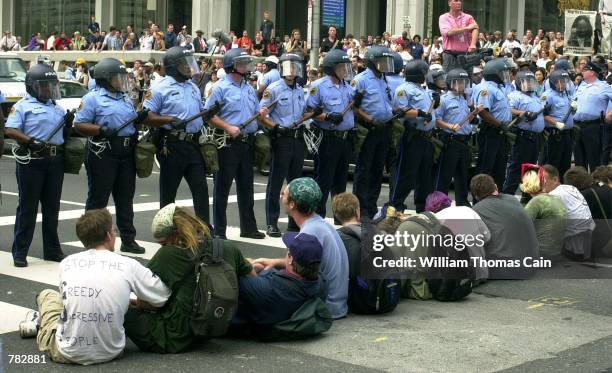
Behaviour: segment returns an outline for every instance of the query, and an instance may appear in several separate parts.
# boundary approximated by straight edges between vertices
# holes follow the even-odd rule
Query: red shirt
[[[69,38],[62,39],[60,38],[56,38],[54,41],[54,46],[56,50],[63,50],[68,48],[71,42],[71,39]]]
[[[457,35],[449,36],[447,35],[450,30],[458,28],[463,28],[475,22],[475,21],[471,15],[461,12],[458,17],[453,17],[449,11],[439,17],[439,28],[442,36],[443,42],[442,41],[443,50],[448,51],[463,52],[467,52],[471,42],[471,31],[467,31]]]
[[[247,49],[251,49],[252,47],[252,42],[250,38],[246,37],[243,37],[237,40],[238,44],[239,47],[244,49],[245,45],[247,48]]]

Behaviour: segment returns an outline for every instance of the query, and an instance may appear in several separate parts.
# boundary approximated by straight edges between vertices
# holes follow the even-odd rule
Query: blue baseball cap
[[[297,262],[302,266],[306,266],[317,262],[321,262],[323,248],[318,240],[315,236],[309,234],[297,232],[286,232],[282,238],[283,242],[287,246],[289,253],[293,258]]]

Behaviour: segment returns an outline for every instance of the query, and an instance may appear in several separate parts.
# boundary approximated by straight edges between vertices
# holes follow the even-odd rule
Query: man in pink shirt
[[[471,15],[462,12],[462,0],[448,0],[450,11],[444,14],[439,17],[439,28],[442,36],[444,53],[443,54],[443,67],[446,72],[456,68],[462,68],[458,63],[457,56],[463,54],[476,52],[476,44],[478,40],[479,26]]]

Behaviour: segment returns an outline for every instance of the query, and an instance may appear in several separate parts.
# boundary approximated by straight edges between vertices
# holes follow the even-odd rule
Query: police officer
[[[261,80],[261,82],[257,91],[258,97],[262,97],[263,93],[269,85],[277,81],[281,80],[281,75],[279,74],[278,67],[279,59],[275,56],[269,56],[264,60],[264,64],[266,67],[266,71]]]
[[[553,72],[557,70],[562,70],[569,74],[570,78],[566,85],[565,91],[570,97],[574,98],[576,90],[576,87],[573,82],[575,75],[574,69],[566,58],[561,58],[556,60],[554,64],[554,68]],[[556,87],[552,86],[550,80],[550,75],[545,79],[544,85],[545,95],[547,95],[549,91],[556,92]]]
[[[295,54],[284,54],[279,58],[281,79],[271,84],[264,91],[260,106],[268,106],[277,99],[277,103],[269,112],[269,118],[262,118],[261,122],[271,129],[270,133],[272,154],[270,172],[266,192],[266,206],[267,234],[271,237],[280,237],[281,233],[277,225],[280,211],[279,198],[283,183],[286,179],[288,183],[292,180],[301,176],[304,160],[304,150],[305,146],[302,130],[299,125],[302,120],[306,105],[302,87],[296,82],[296,78],[302,75],[302,58]]]
[[[432,173],[434,150],[432,142],[432,130],[435,125],[435,114],[433,107],[431,92],[426,90],[421,86],[425,81],[428,70],[427,63],[422,60],[414,60],[407,63],[404,70],[404,77],[407,81],[397,88],[393,106],[404,112],[403,119],[406,130],[402,136],[398,150],[397,173],[394,190],[390,197],[389,203],[398,211],[402,212],[406,209],[405,200],[413,189],[415,190],[414,201],[418,213],[424,211],[426,198],[431,192],[433,188]]]
[[[352,144],[351,131],[354,127],[354,115],[352,110],[345,111],[354,96],[354,92],[348,83],[353,77],[353,72],[350,59],[344,50],[333,49],[326,54],[323,60],[322,66],[326,76],[313,82],[307,96],[307,105],[310,111],[323,110],[320,114],[314,118],[314,124],[322,133],[322,140],[317,152],[314,156],[315,166],[314,177],[323,193],[316,213],[325,217],[327,200],[330,193],[333,199],[335,195],[345,192],[348,178],[349,161],[352,155]]]
[[[505,57],[503,58],[510,75],[510,81],[506,82],[504,85],[504,90],[507,96],[508,96],[517,89],[514,84],[518,71],[518,66],[514,61],[512,58]]]
[[[517,74],[515,82],[516,90],[510,93],[509,100],[512,114],[520,117],[516,125],[510,130],[517,135],[516,140],[512,148],[503,189],[503,193],[507,194],[514,195],[520,182],[521,174],[521,168],[523,163],[536,163],[538,159],[539,144],[539,135],[544,129],[544,103],[535,94],[537,84],[535,79],[535,75],[530,71],[521,71]]]
[[[156,138],[157,150],[156,155],[160,165],[160,208],[174,202],[178,188],[183,178],[187,181],[192,194],[195,212],[198,217],[208,224],[210,223],[208,189],[204,162],[199,149],[199,138],[203,125],[203,118],[198,118],[186,123],[183,120],[198,113],[204,109],[197,86],[191,80],[192,76],[200,72],[192,51],[181,47],[172,47],[165,53],[163,61],[166,72],[166,77],[147,92],[145,96],[143,107],[149,111],[147,123],[159,128]]]
[[[43,220],[42,224],[43,248],[43,259],[60,262],[64,257],[60,244],[57,231],[61,195],[64,176],[64,166],[63,145],[65,136],[69,135],[74,114],[61,108],[55,101],[61,98],[58,77],[52,68],[45,64],[35,64],[26,74],[26,86],[27,96],[13,106],[6,123],[5,134],[20,143],[25,150],[24,158],[17,157],[16,171],[19,199],[16,215],[12,253],[15,267],[24,267],[28,265],[26,258],[33,237],[39,203],[41,204]],[[63,130],[58,126],[63,122]]]
[[[136,231],[133,222],[133,202],[136,174],[134,160],[134,149],[137,133],[135,125],[140,123],[148,116],[145,109],[137,114],[128,94],[130,88],[126,69],[116,58],[104,58],[96,65],[95,74],[96,83],[100,88],[85,95],[75,118],[75,129],[84,135],[93,137],[88,143],[85,159],[89,189],[86,205],[86,210],[106,208],[111,192],[117,208],[117,224],[122,240],[121,251],[142,254],[145,250],[135,242]],[[127,119],[137,118],[124,128],[120,128]]]
[[[548,134],[548,139],[544,147],[541,164],[550,164],[556,167],[559,171],[559,175],[564,175],[567,170],[571,167],[571,161],[573,146],[571,131],[573,127],[573,113],[572,102],[573,98],[569,92],[571,80],[569,73],[564,70],[559,70],[555,69],[549,76],[549,83],[553,90],[546,91],[546,104],[550,107],[550,111],[545,117],[545,130]]]
[[[576,90],[577,109],[574,119],[574,123],[580,128],[574,149],[574,156],[575,164],[590,169],[591,172],[601,164],[602,156],[602,146],[600,130],[600,126],[605,125],[604,120],[607,108],[612,98],[612,88],[605,82],[598,79],[598,74],[601,72],[599,66],[589,61],[583,68],[583,82]]]
[[[226,228],[227,224],[226,213],[229,194],[232,183],[235,178],[240,218],[241,237],[260,239],[265,238],[265,234],[258,231],[253,209],[254,205],[253,192],[253,147],[255,134],[259,128],[256,122],[247,123],[248,119],[259,113],[262,118],[268,115],[267,108],[261,108],[255,91],[245,79],[253,69],[253,59],[243,50],[239,48],[233,48],[225,54],[223,60],[223,67],[227,74],[225,78],[216,83],[205,106],[208,110],[216,102],[223,104],[220,112],[211,119],[210,123],[215,127],[224,131],[229,137],[227,141],[229,145],[219,149],[219,170],[214,177],[213,215],[215,236],[226,239]]]
[[[478,156],[478,172],[490,175],[495,181],[499,190],[503,188],[507,161],[506,138],[503,127],[511,122],[512,114],[508,99],[503,86],[510,81],[510,75],[503,59],[498,58],[487,62],[483,71],[484,81],[473,89],[474,105],[478,106],[482,105],[484,109],[479,114],[481,121],[480,130],[478,134],[479,151]]]
[[[355,92],[363,92],[364,96],[360,106],[356,111],[360,124],[369,130],[358,155],[354,177],[353,192],[359,199],[363,217],[373,217],[378,212],[377,203],[381,188],[384,166],[389,145],[389,129],[390,121],[393,116],[392,107],[392,93],[384,74],[393,73],[394,69],[393,57],[389,49],[381,46],[371,46],[364,57],[367,63],[367,69],[355,77],[351,84]]]
[[[465,91],[470,82],[468,73],[462,69],[454,69],[447,74],[447,84],[449,91],[441,97],[440,107],[436,110],[437,126],[442,129],[441,138],[444,144],[440,157],[436,178],[435,190],[448,194],[450,183],[454,178],[455,198],[457,206],[469,206],[468,197],[468,188],[469,178],[468,174],[471,157],[469,147],[472,129],[468,116],[470,112],[465,95]]]

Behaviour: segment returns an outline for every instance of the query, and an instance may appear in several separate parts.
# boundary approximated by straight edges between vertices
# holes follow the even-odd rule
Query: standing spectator
[[[537,61],[536,60],[536,65],[539,69],[540,68],[546,69],[547,63],[551,62],[550,54],[549,50],[545,49],[542,49],[539,53],[539,57]]]
[[[163,34],[158,32],[159,33],[155,33],[154,39],[153,50],[158,51],[165,51],[166,49],[165,43],[163,38]]]
[[[108,33],[104,35],[104,40],[103,40],[101,49],[104,50],[111,49],[111,47],[112,43],[110,39],[114,39],[115,37],[115,30],[116,30],[115,26],[110,26],[109,32]]]
[[[187,43],[187,38],[192,36],[188,35],[187,26],[183,25],[181,31],[177,36],[177,40],[176,41],[178,46],[185,47],[185,46]],[[171,48],[167,46],[166,48]]]
[[[555,35],[554,44],[554,50],[557,55],[563,55],[564,45],[565,45],[563,33],[559,32],[558,31]]]
[[[62,32],[59,37],[60,38],[55,38],[53,46],[53,50],[68,50],[70,49],[71,39],[66,36],[65,32]]]
[[[462,0],[449,0],[448,3],[450,9],[449,12],[444,14],[439,17],[439,28],[442,35],[444,52],[443,55],[443,66],[445,71],[449,71],[456,68],[461,68],[456,57],[469,51],[471,53],[476,51],[476,45],[478,38],[478,32],[479,26],[471,15],[462,12]]]
[[[513,33],[512,32],[508,32],[506,39],[501,46],[501,52],[500,50],[501,55],[507,55],[508,53],[512,54],[514,48],[520,48],[521,44],[516,40]]]
[[[261,31],[257,32],[255,36],[255,40],[253,41],[252,54],[254,56],[261,56],[265,55],[266,49],[265,51],[265,46],[263,38]]]
[[[362,59],[366,58],[365,57],[365,55],[368,49],[367,46],[367,39],[363,37],[361,38],[360,39],[359,46],[357,49],[357,55]]]
[[[264,40],[264,44],[268,44],[269,40],[270,42],[274,36],[274,23],[269,19],[270,15],[269,11],[265,10],[263,14],[263,20],[260,26],[259,30],[262,34],[263,40]]]
[[[164,34],[164,44],[169,48],[173,47],[173,46],[177,45],[177,37],[175,33],[174,32],[174,25],[170,23],[167,27],[167,31]]]
[[[189,35],[188,35],[185,40],[183,47],[188,50],[194,50],[194,46],[193,44],[192,37]]]
[[[58,32],[54,30],[48,38],[46,42],[45,50],[53,50],[56,37],[58,34]]]
[[[152,31],[149,29],[145,30],[144,30],[140,38],[139,39],[140,51],[150,51],[153,49],[154,41],[154,37]]]
[[[375,44],[375,41],[372,35],[367,35],[366,42],[366,46],[369,47],[370,47]]]
[[[88,29],[91,34],[95,33],[96,31],[99,32],[100,32],[100,26],[98,22],[96,22],[95,17],[95,15],[92,15],[90,19],[92,20],[88,26]]]
[[[213,70],[210,77],[210,81],[206,83],[206,85],[204,89],[204,98],[207,99],[209,98],[212,92],[212,89],[215,83],[218,81],[217,72],[216,70]]]
[[[420,35],[415,35],[413,38],[413,42],[411,46],[410,53],[412,55],[413,59],[417,60],[422,59],[424,52],[424,48],[422,44],[420,43],[421,39]]]
[[[301,32],[297,29],[293,29],[291,34],[292,36],[288,47],[286,51],[288,53],[293,53],[298,55],[303,61],[307,55],[308,51],[306,47],[305,42],[301,40]]]
[[[289,47],[291,43],[291,39],[289,35],[284,35],[282,46],[282,53],[285,53]]]
[[[151,88],[161,82],[161,81],[164,77],[162,69],[163,69],[162,64],[160,63],[156,63],[153,68],[154,69],[153,73],[150,78],[150,86]]]
[[[408,62],[413,60],[413,56],[408,51],[404,49],[404,45],[402,44],[397,44],[396,50],[400,55],[402,58],[403,63],[404,65]]]
[[[402,34],[402,36],[396,40],[396,44],[402,44],[404,48],[404,49],[408,49],[408,47],[411,43],[411,40],[409,36],[409,32],[407,31],[403,31]]]
[[[60,64],[62,69],[64,69],[64,79],[73,81],[77,80],[75,76],[74,70],[67,61],[63,60]]]
[[[194,51],[197,53],[206,53],[207,49],[207,42],[205,38],[203,37],[203,33],[201,30],[197,30],[196,33],[196,37],[193,42],[194,46]]]
[[[342,45],[337,37],[337,30],[335,26],[330,26],[328,30],[328,36],[322,40],[319,50],[319,54],[321,59],[325,56],[326,53],[333,49],[342,49]]]
[[[611,38],[612,30],[612,0],[600,0],[599,2],[598,9],[601,21],[601,27],[602,35],[600,47],[600,54],[609,56],[612,55],[612,36]]]
[[[122,50],[127,51],[133,50],[135,49],[136,39],[135,35],[132,31],[132,33],[129,33],[123,45]]]
[[[274,55],[278,56],[281,54],[282,48],[278,38],[275,37],[270,40],[266,47],[267,52],[266,55]]]
[[[528,35],[523,36],[523,37],[521,45],[520,45],[522,52],[521,58],[526,60],[528,62],[531,58],[531,54],[533,47],[531,44],[531,40]]]
[[[436,59],[442,58],[443,52],[444,51],[442,45],[442,37],[437,37],[432,40],[434,40],[428,57],[428,61],[430,64]]]
[[[384,32],[383,35],[382,41],[382,45],[390,49],[393,43],[391,38],[391,34],[388,32]]]
[[[79,81],[82,84],[87,85],[87,82],[82,79],[88,75],[86,69],[87,65],[85,60],[82,58],[78,58],[75,63],[76,71],[75,76],[75,80]]]
[[[539,97],[544,93],[545,89],[545,83],[547,74],[546,69],[539,67],[534,73],[535,78],[536,82],[536,87],[534,93]]]
[[[422,42],[424,52],[422,57],[425,61],[429,61],[429,55],[431,51],[432,46],[430,43],[430,39],[426,37],[423,40],[423,44]]]
[[[72,44],[72,50],[84,50],[86,47],[87,42],[84,37],[82,37],[79,31],[75,31],[73,35]]]

